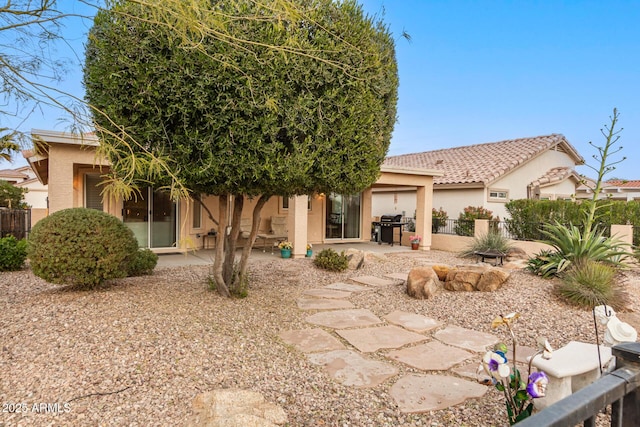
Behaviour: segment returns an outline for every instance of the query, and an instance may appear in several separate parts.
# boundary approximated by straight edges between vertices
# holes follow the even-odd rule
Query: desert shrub
[[[473,256],[475,252],[484,252],[491,251],[507,253],[512,246],[509,241],[502,233],[489,231],[490,232],[475,238],[460,254],[461,256],[466,257]]]
[[[135,254],[130,260],[128,266],[128,276],[133,276],[150,275],[153,271],[157,264],[158,260],[158,254],[153,253],[150,249],[147,248],[143,249],[139,249]]]
[[[348,267],[348,259],[346,255],[342,252],[339,254],[334,250],[330,248],[326,248],[319,252],[313,262],[318,267],[326,270],[333,271],[345,271]]]
[[[438,233],[440,228],[446,225],[448,218],[448,213],[441,208],[438,210],[432,208],[432,233]]]
[[[0,239],[0,271],[11,271],[18,270],[22,268],[26,259],[27,253],[26,249],[27,247],[27,243],[25,239],[19,240],[12,236],[8,236]]]
[[[126,277],[129,271],[129,263],[138,253],[138,244],[131,230],[115,217],[97,210],[82,208],[72,208],[56,212],[41,220],[33,228],[28,243],[27,251],[34,274],[52,283],[76,285],[80,287],[92,288],[101,284],[106,280],[115,278]]]
[[[475,219],[484,219],[493,220],[492,211],[480,206],[478,207],[468,206],[460,213],[458,218],[455,223],[454,231],[457,235],[466,236],[473,236],[475,227]]]
[[[563,277],[561,283],[556,286],[556,292],[570,303],[584,308],[591,309],[595,306],[605,304],[610,306],[617,310],[625,309],[628,297],[616,280],[617,273],[615,267],[603,263],[591,260],[585,260],[573,264]]]

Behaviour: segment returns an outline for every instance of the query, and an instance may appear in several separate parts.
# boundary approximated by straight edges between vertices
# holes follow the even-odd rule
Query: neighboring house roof
[[[568,167],[555,167],[546,172],[543,176],[531,182],[531,187],[544,187],[559,183],[565,180],[570,177],[574,178],[576,182],[581,182],[582,180],[581,176],[572,168]]]
[[[0,180],[3,180],[15,183],[16,182],[26,180],[30,176],[16,169],[2,169],[0,172]]]
[[[562,134],[552,134],[543,136],[524,138],[445,149],[387,157],[383,165],[390,167],[404,167],[443,170],[443,176],[434,178],[434,185],[465,185],[486,186],[497,180],[513,170],[545,152],[552,149],[564,152],[572,158],[576,165],[583,164],[584,160]]]
[[[640,180],[610,180],[603,183],[603,189],[617,188],[632,189],[640,189]]]

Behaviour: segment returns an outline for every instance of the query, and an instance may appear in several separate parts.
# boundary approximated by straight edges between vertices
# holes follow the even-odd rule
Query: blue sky
[[[622,153],[613,158],[628,157],[608,177],[640,179],[640,101],[640,1],[500,1],[361,0],[366,12],[380,16],[388,24],[395,37],[400,80],[398,119],[389,151],[391,155],[555,133],[563,133],[590,165],[595,164],[591,156],[597,152],[587,142],[603,145],[600,129],[607,123],[614,107],[620,112]],[[60,114],[48,112],[43,116],[36,112],[20,126],[21,130],[36,128],[64,130],[65,122],[59,122]],[[65,32],[82,55],[83,34],[90,22],[69,25]],[[68,76],[63,88],[82,97],[81,70],[77,65]],[[403,30],[411,35],[411,42],[399,37]],[[578,172],[593,176],[593,172],[583,167]],[[0,168],[20,166],[18,160],[13,166],[0,162]]]
[[[366,12],[383,16],[394,35],[399,37],[403,30],[411,35],[411,43],[399,38],[396,43],[400,82],[398,118],[389,153],[391,155],[555,133],[562,133],[590,164],[595,164],[591,156],[597,152],[587,142],[603,145],[600,129],[607,123],[614,107],[619,111],[623,151],[615,159],[628,158],[606,177],[640,178],[640,1],[499,1],[363,0]],[[579,172],[594,176],[588,168],[578,168]]]

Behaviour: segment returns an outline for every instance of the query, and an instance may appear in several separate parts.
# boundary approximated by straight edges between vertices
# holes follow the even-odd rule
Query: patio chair
[[[272,216],[270,222],[270,233],[260,233],[256,236],[263,240],[263,252],[266,252],[266,245],[268,240],[273,240],[273,244],[271,246],[271,253],[273,253],[273,249],[275,245],[281,241],[286,240],[288,236],[287,229],[287,217],[279,216]]]

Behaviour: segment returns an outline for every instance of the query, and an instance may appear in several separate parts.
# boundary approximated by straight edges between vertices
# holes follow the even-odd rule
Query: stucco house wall
[[[49,212],[53,213],[66,208],[87,206],[85,199],[85,179],[90,174],[106,174],[109,169],[108,162],[95,156],[95,147],[99,144],[95,136],[88,135],[82,138],[69,134],[50,131],[31,131],[35,141],[44,140],[44,150],[33,150],[24,154],[42,184],[48,184]],[[372,217],[371,188],[364,190],[360,196],[360,236],[352,238],[325,238],[327,219],[326,211],[327,201],[324,194],[288,198],[288,209],[284,206],[282,197],[272,197],[264,206],[258,233],[269,234],[271,217],[286,216],[288,224],[288,238],[294,242],[294,256],[305,256],[307,243],[366,241],[371,239],[371,221]],[[414,195],[414,206],[418,206],[417,212],[416,231],[424,235],[422,249],[429,249],[431,215],[424,214],[431,211],[433,175],[440,172],[431,170],[404,168],[382,168],[380,179],[374,186],[407,186],[418,189]],[[209,216],[206,210],[193,200],[180,200],[177,205],[175,219],[177,237],[172,247],[153,247],[154,252],[163,252],[202,248],[205,244],[205,236],[213,229],[219,233],[224,232]],[[142,243],[157,229],[150,225],[154,220],[158,230],[167,231],[165,221],[171,221],[168,211],[160,214],[160,219],[141,219],[140,215],[151,216],[151,210],[146,214],[141,206],[131,206],[132,215],[127,223]],[[103,197],[102,210],[124,220],[124,201]],[[202,200],[214,219],[219,217],[218,197],[207,196]],[[257,199],[245,201],[242,218],[250,218]],[[196,210],[201,213],[201,226],[194,226],[194,214]],[[174,236],[163,232],[163,240]]]

